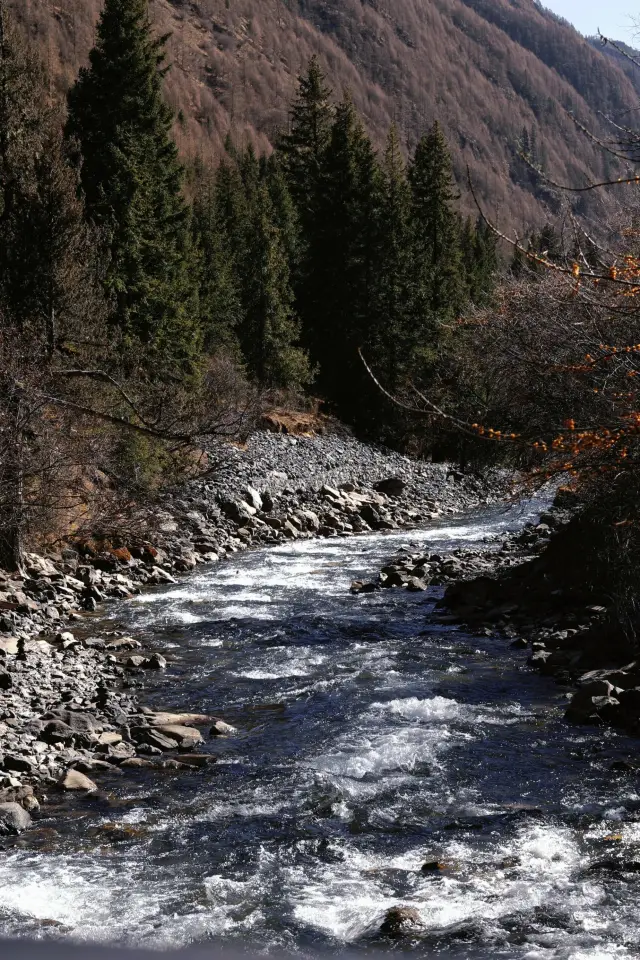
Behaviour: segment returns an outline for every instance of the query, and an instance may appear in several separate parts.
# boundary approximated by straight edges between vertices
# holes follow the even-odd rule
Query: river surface
[[[111,608],[103,628],[116,626],[139,631],[174,661],[165,675],[148,680],[147,702],[152,706],[218,714],[238,728],[238,735],[206,744],[218,762],[196,773],[141,773],[101,782],[108,796],[87,801],[74,815],[41,821],[35,838],[0,855],[0,934],[59,936],[162,948],[205,942],[296,955],[385,952],[394,948],[376,933],[387,909],[400,904],[417,908],[425,929],[400,949],[423,957],[549,960],[640,957],[640,874],[589,869],[612,856],[640,862],[640,799],[636,775],[611,773],[611,760],[637,753],[637,743],[608,730],[570,728],[561,721],[567,690],[527,669],[526,652],[512,651],[503,639],[471,635],[438,622],[432,611],[437,589],[424,596],[392,590],[354,598],[348,590],[352,578],[370,575],[402,545],[439,552],[488,541],[532,518],[540,507],[535,502],[516,508],[496,508],[417,531],[298,543],[246,554],[200,572],[177,585]],[[423,863],[438,860],[448,868],[437,876],[420,873]]]

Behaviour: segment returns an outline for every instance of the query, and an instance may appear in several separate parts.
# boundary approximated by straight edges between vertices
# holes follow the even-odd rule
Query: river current
[[[612,760],[637,754],[636,743],[608,729],[570,728],[561,720],[568,691],[526,667],[526,652],[511,650],[503,638],[474,636],[438,622],[432,607],[441,591],[415,595],[393,590],[355,597],[348,592],[351,579],[370,575],[402,546],[440,553],[498,538],[537,515],[536,501],[518,507],[496,508],[415,531],[296,543],[246,554],[200,571],[180,584],[111,608],[101,628],[136,630],[173,661],[165,676],[147,681],[149,706],[218,714],[238,728],[238,735],[206,744],[218,761],[197,773],[141,773],[100,782],[107,795],[60,819],[40,820],[38,840],[0,855],[0,934],[61,937],[161,948],[204,942],[283,954],[367,953],[401,949],[421,957],[562,960],[640,957],[639,873],[593,867],[606,860],[640,861],[640,800],[636,775],[611,772]],[[417,908],[424,928],[408,942],[391,946],[377,934],[386,910],[401,905]],[[422,865],[435,860],[445,866],[439,873],[421,873]]]

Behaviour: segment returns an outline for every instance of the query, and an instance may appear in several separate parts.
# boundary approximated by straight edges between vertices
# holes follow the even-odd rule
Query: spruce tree
[[[493,290],[498,263],[497,250],[497,239],[495,235],[482,218],[478,217],[476,224],[468,217],[463,224],[460,235],[460,242],[466,287],[466,294],[469,300],[478,305],[485,304]]]
[[[242,266],[245,282],[245,315],[240,331],[243,354],[250,375],[261,386],[266,388],[297,389],[309,381],[309,369],[306,355],[298,344],[300,329],[294,310],[294,297],[285,245],[275,221],[274,209],[267,185],[263,182],[258,187],[253,199],[250,228],[247,245],[247,260]]]
[[[415,314],[415,291],[412,249],[411,193],[397,127],[390,129],[381,170],[381,181],[379,229],[379,252],[374,279],[374,313],[372,325],[375,335],[375,352],[378,370],[384,371],[384,381],[393,393],[402,386],[412,368],[415,343],[418,333]]]
[[[421,284],[425,311],[431,312],[437,323],[456,315],[464,300],[464,280],[460,241],[459,220],[454,208],[455,196],[451,159],[447,144],[439,124],[435,122],[430,132],[418,143],[409,173],[412,192],[412,203],[415,237],[415,255],[422,271]]]
[[[299,88],[297,97],[292,107],[290,133],[281,138],[278,146],[294,200],[299,210],[304,227],[308,224],[309,217],[313,216],[324,156],[330,140],[333,117],[333,108],[331,104],[331,90],[328,86],[318,58],[314,56],[310,61],[307,73],[299,77]]]
[[[279,165],[283,171],[295,209],[299,230],[299,235],[291,265],[297,308],[303,323],[303,336],[306,344],[311,345],[309,318],[314,314],[314,278],[316,271],[314,262],[313,239],[316,230],[322,196],[325,155],[330,141],[334,110],[331,101],[332,92],[326,82],[317,57],[312,57],[306,74],[300,76],[297,96],[292,106],[290,132],[279,140],[277,153]]]
[[[188,210],[182,195],[182,171],[171,135],[172,114],[162,95],[166,37],[153,37],[146,0],[106,0],[98,26],[96,45],[69,96],[68,137],[78,142],[81,158],[81,180],[89,221],[109,231],[110,261],[106,287],[115,300],[114,319],[131,339],[142,342],[147,370],[155,376],[178,369],[188,368],[198,348],[196,291],[188,273],[190,256]]]
[[[223,351],[234,360],[241,359],[238,332],[243,316],[241,286],[237,274],[233,248],[226,221],[219,209],[215,175],[208,173],[198,175],[192,220],[194,244],[198,254],[200,326],[202,333],[204,350],[211,356]]]
[[[301,263],[303,236],[299,214],[291,192],[281,158],[279,154],[273,153],[263,164],[262,177],[267,186],[273,209],[274,221],[278,229],[285,248],[292,278],[297,277]]]
[[[473,301],[477,304],[485,304],[489,299],[495,286],[499,262],[498,255],[498,245],[497,236],[482,218],[478,217],[475,230],[475,279],[474,288],[471,295]]]
[[[305,325],[313,362],[319,365],[319,385],[338,412],[353,419],[367,419],[373,388],[358,357],[358,348],[366,346],[369,337],[379,236],[380,173],[374,150],[350,98],[346,96],[338,107],[323,165],[317,213],[309,238],[308,252],[310,271],[306,280]]]

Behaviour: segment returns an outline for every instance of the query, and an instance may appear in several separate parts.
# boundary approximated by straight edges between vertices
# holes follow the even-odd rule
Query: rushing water
[[[493,508],[475,516],[419,531],[300,543],[244,555],[110,611],[113,622],[142,632],[175,663],[148,695],[151,705],[220,714],[240,730],[237,736],[207,745],[219,760],[198,773],[144,773],[102,784],[118,798],[89,800],[81,815],[43,822],[32,844],[11,849],[0,857],[0,933],[60,936],[160,947],[202,942],[297,953],[389,950],[376,932],[387,909],[396,904],[418,908],[425,931],[402,948],[422,956],[521,959],[639,957],[638,874],[589,869],[595,863],[616,856],[640,861],[640,803],[635,776],[612,774],[611,759],[635,752],[635,744],[608,730],[570,729],[561,721],[567,691],[526,668],[526,653],[511,651],[502,639],[472,636],[438,623],[432,612],[434,596],[391,591],[355,597],[347,591],[352,578],[371,573],[403,544],[442,552],[492,538],[536,514],[536,503],[505,511]],[[438,859],[448,868],[438,877],[420,873],[421,864]]]

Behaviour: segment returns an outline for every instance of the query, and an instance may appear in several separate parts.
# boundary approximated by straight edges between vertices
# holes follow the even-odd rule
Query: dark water
[[[503,641],[442,626],[432,616],[433,597],[392,591],[352,598],[347,587],[357,574],[369,575],[402,544],[442,551],[488,539],[536,514],[536,503],[505,511],[497,509],[418,532],[303,543],[252,553],[202,572],[181,584],[111,610],[112,622],[143,632],[176,663],[147,695],[151,705],[219,714],[239,728],[238,736],[206,745],[219,762],[196,774],[156,774],[111,781],[116,800],[91,800],[83,813],[62,822],[44,821],[39,846],[0,855],[0,933],[54,935],[164,948],[198,942],[293,952],[378,952],[390,949],[375,935],[386,910],[393,905],[413,905],[423,918],[424,934],[404,948],[421,956],[591,960],[640,956],[639,874],[590,870],[594,863],[607,859],[640,860],[640,802],[635,775],[611,773],[611,760],[637,752],[636,744],[610,731],[569,729],[561,720],[567,690],[527,670],[525,653],[511,651]],[[437,859],[448,866],[441,876],[422,875],[420,865]]]

